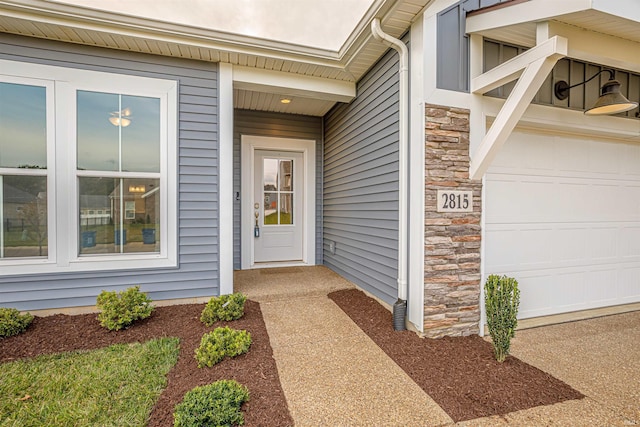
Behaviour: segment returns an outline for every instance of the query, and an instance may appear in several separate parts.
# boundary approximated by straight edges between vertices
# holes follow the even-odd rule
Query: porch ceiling
[[[333,81],[356,82],[389,48],[373,39],[370,29],[371,20],[380,17],[384,31],[399,38],[432,0],[375,0],[338,50],[331,50],[219,31],[214,28],[205,28],[154,20],[147,17],[118,14],[89,8],[43,0],[0,0],[0,32],[94,46],[213,62],[221,62],[246,67],[304,75]],[[339,100],[318,99],[312,94],[307,97],[301,94],[291,98],[292,102],[286,105],[279,102],[285,94],[258,92],[235,88],[234,103],[237,108],[322,116]]]

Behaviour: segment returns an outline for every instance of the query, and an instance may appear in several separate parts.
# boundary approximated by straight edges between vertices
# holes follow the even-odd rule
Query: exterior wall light
[[[554,93],[557,99],[562,100],[566,99],[569,95],[569,90],[575,87],[585,84],[606,71],[610,76],[608,81],[602,86],[601,95],[596,102],[594,106],[584,112],[585,115],[612,115],[628,111],[638,107],[638,103],[630,101],[620,93],[620,82],[614,79],[614,71],[609,69],[603,69],[584,82],[569,86],[567,82],[563,80],[556,82],[554,88]]]

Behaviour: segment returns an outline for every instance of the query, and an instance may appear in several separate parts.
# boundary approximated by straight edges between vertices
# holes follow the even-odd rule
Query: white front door
[[[302,153],[281,151],[256,150],[254,158],[254,245],[254,263],[293,261],[302,261],[303,255],[303,197],[304,187],[303,158]]]
[[[241,220],[240,224],[241,262],[242,269],[315,264],[316,243],[315,168],[316,141],[310,140],[241,135],[241,190],[238,194],[241,198]]]

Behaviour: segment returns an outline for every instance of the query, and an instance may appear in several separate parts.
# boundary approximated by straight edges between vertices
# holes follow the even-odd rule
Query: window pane
[[[143,97],[84,91],[77,91],[77,137],[78,169],[83,170],[142,172],[160,172],[160,99],[156,98]]]
[[[280,224],[286,224],[288,225],[293,224],[293,194],[280,194]]]
[[[277,187],[278,159],[268,159],[264,158],[263,169],[264,191],[276,191],[278,187]]]
[[[160,100],[156,98],[129,96],[122,96],[122,107],[129,114],[130,124],[122,127],[122,170],[136,172],[160,172]]]
[[[270,192],[270,193],[264,192],[264,213],[263,217],[264,219],[264,224],[269,225],[278,224],[278,219],[277,215],[278,207],[277,205],[278,201],[278,194]]]
[[[0,196],[0,202],[2,209],[2,229],[0,233],[0,258],[27,257],[44,257],[48,255],[47,236],[47,208],[46,177],[36,176],[0,176],[1,189]]]
[[[25,168],[31,168],[46,169],[47,165],[46,158],[46,91],[45,87],[5,83],[0,83],[0,167]]]
[[[281,160],[280,163],[279,174],[280,186],[280,190],[285,191],[293,191],[293,160]]]
[[[119,171],[119,128],[116,120],[116,125],[112,124],[113,118],[112,113],[120,111],[120,95],[85,91],[77,91],[77,169],[82,170]]]
[[[153,252],[160,252],[160,238],[159,233],[160,215],[159,179],[139,179],[87,178],[79,178],[80,196],[79,205],[80,241],[80,255],[95,254]]]

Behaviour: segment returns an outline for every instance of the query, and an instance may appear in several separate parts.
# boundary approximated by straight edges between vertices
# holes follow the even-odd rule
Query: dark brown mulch
[[[495,415],[500,415],[524,409],[575,399],[580,399],[584,396],[556,378],[511,356],[502,363],[498,363],[493,356],[492,345],[478,336],[434,339],[421,338],[411,331],[394,331],[391,313],[376,301],[357,289],[335,291],[328,296],[431,397],[432,397],[455,422]]]
[[[96,314],[77,315],[73,316],[57,315],[46,317],[36,317],[27,331],[20,335],[0,340],[0,363],[26,357],[77,350],[87,350],[100,348],[119,343],[143,342],[160,337],[180,337],[179,360],[168,375],[168,384],[152,411],[148,426],[172,426],[174,406],[181,401],[185,393],[196,386],[208,384],[220,379],[234,379],[248,387],[251,399],[243,407],[246,426],[289,426],[293,424],[281,386],[275,362],[259,304],[248,300],[245,306],[245,314],[241,319],[231,322],[221,322],[208,328],[198,320],[205,304],[180,305],[156,308],[152,316],[123,331],[111,332],[101,327],[96,319]],[[194,353],[203,334],[217,327],[226,325],[238,329],[245,329],[251,333],[252,344],[247,354],[223,361],[211,368],[198,368]]]

